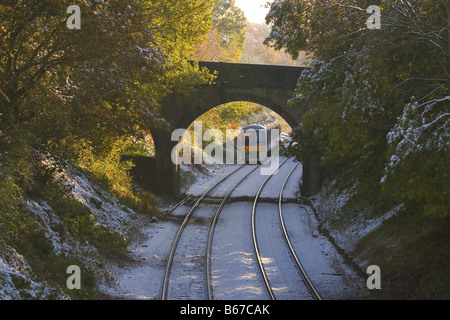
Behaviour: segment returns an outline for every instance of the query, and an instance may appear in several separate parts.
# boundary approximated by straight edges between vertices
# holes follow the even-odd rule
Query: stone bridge
[[[213,84],[196,88],[189,94],[175,92],[161,102],[162,115],[172,125],[172,129],[188,128],[197,118],[209,110],[222,104],[237,101],[247,101],[257,103],[269,108],[277,113],[286,120],[291,127],[298,126],[306,110],[288,106],[287,101],[293,97],[298,79],[304,68],[298,67],[210,62],[199,62],[199,66],[209,69],[211,73],[215,72],[219,73]],[[179,195],[179,167],[171,161],[171,152],[177,142],[171,141],[171,132],[153,128],[151,132],[155,143],[156,154],[155,165],[155,181],[159,188],[168,193]],[[320,187],[320,173],[315,169],[316,165],[305,160],[303,164],[303,194],[308,195],[316,193]]]

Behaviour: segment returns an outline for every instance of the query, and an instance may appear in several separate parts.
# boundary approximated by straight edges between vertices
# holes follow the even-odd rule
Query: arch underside
[[[179,94],[175,94],[169,97],[163,104],[162,111],[176,129],[181,128],[186,128],[201,115],[218,106],[226,103],[238,101],[248,101],[262,105],[274,111],[284,118],[291,127],[296,127],[300,122],[303,113],[300,109],[287,106],[286,103],[293,95],[293,90],[285,89],[261,88],[232,88],[209,87],[198,89],[189,95]]]
[[[247,88],[215,86],[197,88],[189,94],[175,93],[165,98],[161,104],[161,111],[162,115],[170,124],[172,128],[168,131],[161,128],[156,128],[152,129],[152,134],[154,139],[156,152],[156,183],[163,190],[178,196],[180,190],[179,187],[180,183],[179,166],[172,163],[171,158],[171,151],[178,141],[172,141],[171,136],[172,130],[179,129],[187,129],[192,122],[208,111],[220,105],[236,101],[248,101],[262,105],[272,110],[277,113],[293,128],[299,125],[305,111],[301,108],[289,107],[286,102],[294,96],[294,88],[270,88],[259,87]]]

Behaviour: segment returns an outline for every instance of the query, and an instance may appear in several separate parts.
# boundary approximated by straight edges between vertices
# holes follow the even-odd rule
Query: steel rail
[[[259,249],[257,242],[256,229],[255,223],[256,211],[256,206],[262,190],[268,181],[272,178],[273,174],[281,168],[285,164],[288,159],[285,159],[268,177],[263,183],[258,190],[253,202],[251,218],[251,222],[253,242],[254,249],[255,253],[261,273],[266,287],[270,297],[272,300],[276,300],[276,298],[268,279],[268,277],[263,264]]]
[[[179,228],[177,233],[174,239],[169,255],[162,286],[161,300],[166,300],[167,298],[168,285],[170,278],[170,274],[173,263],[174,256],[181,236],[190,218],[204,198],[214,189],[221,183],[229,177],[238,171],[245,167],[245,165],[241,165],[241,166],[224,177],[207,190],[196,202],[191,208],[189,212],[188,212]]]
[[[192,195],[190,195],[186,197],[179,202],[173,207],[164,214],[168,215],[175,211],[178,207],[182,205],[192,198]]]
[[[284,237],[286,243],[298,268],[308,287],[316,300],[323,300],[319,294],[309,278],[305,270],[301,264],[295,251],[293,247],[286,229],[282,211],[282,197],[284,189],[294,170],[298,167],[299,163],[297,163],[287,176],[280,190],[278,201],[278,207],[280,222]]]
[[[224,206],[232,194],[240,184],[248,178],[254,171],[258,169],[262,165],[258,165],[255,169],[252,170],[238,182],[234,186],[226,195],[221,202],[217,210],[216,211],[211,224],[210,229],[208,236],[208,242],[207,242],[205,258],[206,262],[206,267],[205,271],[206,271],[205,277],[207,285],[207,300],[213,300],[212,278],[211,273],[211,264],[212,242],[214,233],[217,222],[221,212]]]

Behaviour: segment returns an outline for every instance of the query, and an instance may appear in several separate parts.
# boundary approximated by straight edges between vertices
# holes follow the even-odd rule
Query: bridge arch
[[[297,67],[272,66],[225,63],[199,62],[200,67],[207,67],[211,72],[218,71],[218,77],[212,85],[195,88],[191,93],[174,93],[161,100],[161,112],[163,116],[172,126],[172,130],[179,129],[187,129],[191,123],[203,114],[217,106],[236,101],[248,101],[262,105],[278,113],[293,128],[299,125],[306,110],[289,106],[287,102],[293,97],[298,79],[304,68]],[[178,196],[180,188],[179,166],[172,163],[171,153],[177,142],[171,140],[171,131],[155,128],[152,131],[156,152],[156,184],[164,191]]]
[[[245,101],[256,103],[266,107],[274,111],[287,121],[291,127],[296,127],[300,122],[302,115],[291,112],[277,100],[273,99],[276,95],[273,90],[267,89],[242,89],[224,88],[210,87],[197,90],[190,95],[178,94],[173,94],[164,101],[163,112],[166,116],[170,116],[174,128],[181,128],[185,129],[196,119],[205,113],[214,108],[221,105],[232,102]]]

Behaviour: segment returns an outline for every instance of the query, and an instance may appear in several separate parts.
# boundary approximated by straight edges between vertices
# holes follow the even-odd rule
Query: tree
[[[207,82],[211,80],[206,71],[201,72],[198,67],[189,62],[194,57],[195,46],[205,38],[208,31],[211,27],[212,15],[212,0],[178,0],[156,1],[146,0],[147,12],[152,18],[150,27],[155,37],[157,45],[162,48],[166,57],[164,65],[164,76],[162,80],[163,87],[169,92],[176,88],[179,90],[187,90],[194,85]]]
[[[33,159],[31,149],[38,150],[42,154],[68,158],[78,162],[83,158],[82,153],[89,150],[96,161],[108,163],[107,167],[121,171],[117,154],[120,142],[147,134],[149,129],[157,126],[168,127],[166,121],[160,117],[158,101],[173,90],[190,90],[193,86],[210,81],[212,75],[191,63],[194,45],[204,38],[210,26],[212,1],[195,0],[175,1],[119,0],[106,1],[84,0],[78,2],[81,14],[81,29],[71,29],[67,27],[67,9],[72,2],[48,0],[44,1],[25,0],[0,2],[0,150],[9,152],[2,157],[2,172],[10,172],[8,176],[18,182],[18,190],[33,183]],[[6,179],[7,175],[0,175],[0,180]]]
[[[130,113],[130,109],[139,107],[138,87],[154,81],[155,76],[162,71],[161,65],[163,58],[161,50],[155,45],[143,4],[139,1],[113,1],[106,3],[85,1],[80,4],[83,20],[83,27],[79,30],[69,30],[66,25],[66,10],[69,2],[51,1],[29,1],[11,2],[1,5],[2,38],[0,69],[0,85],[7,99],[2,99],[1,109],[2,117],[2,127],[6,130],[14,126],[30,126],[34,129],[38,129],[49,120],[61,125],[53,128],[55,136],[60,136],[70,125],[75,128],[76,123],[68,124],[72,116],[82,118],[85,111],[91,116],[90,123],[95,123],[87,131],[97,126],[97,121],[112,121]],[[103,108],[108,109],[107,104],[112,112],[100,115]],[[134,91],[136,95],[132,97],[126,93]],[[38,135],[51,127],[46,126]],[[46,133],[39,138],[49,138]],[[83,122],[83,127],[89,126]],[[119,127],[117,120],[115,127]]]
[[[235,6],[235,0],[215,0],[212,9],[212,25],[207,37],[204,41],[196,46],[195,55],[196,59],[202,61],[212,61],[235,62],[239,60],[244,49],[246,19],[242,10]]]
[[[449,164],[448,156],[449,144],[449,76],[448,1],[352,1],[348,0],[318,1],[280,0],[273,3],[266,20],[274,24],[266,43],[277,49],[285,48],[295,58],[301,50],[313,53],[317,60],[311,69],[305,71],[300,78],[296,94],[290,103],[309,108],[300,127],[294,133],[296,144],[291,147],[291,152],[303,160],[313,151],[321,156],[323,166],[333,172],[352,171],[358,180],[391,190],[393,195],[406,201],[414,200],[423,205],[424,211],[433,215],[448,211],[447,193],[439,191],[439,185],[448,189],[447,174],[427,176],[438,168],[444,170]],[[368,16],[365,9],[371,4],[378,4],[382,10],[382,24],[380,30],[370,30],[365,26]],[[435,189],[423,188],[423,179]]]
[[[239,62],[242,63],[261,64],[282,65],[304,66],[309,64],[310,59],[306,57],[306,54],[302,52],[297,60],[293,60],[291,56],[288,54],[264,45],[264,41],[270,33],[271,27],[263,23],[247,23],[246,30],[245,49]]]

